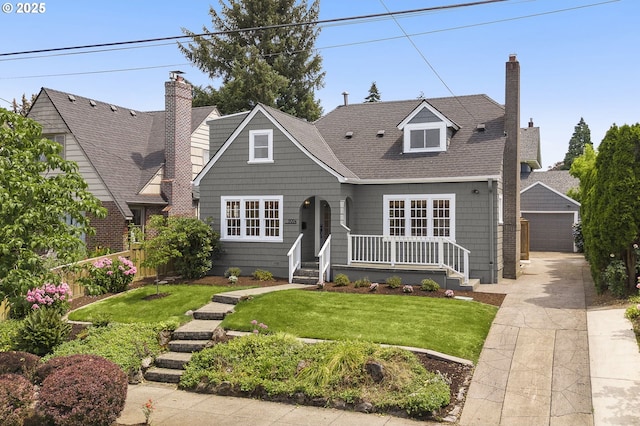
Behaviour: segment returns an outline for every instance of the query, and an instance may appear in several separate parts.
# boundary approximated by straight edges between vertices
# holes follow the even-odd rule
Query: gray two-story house
[[[214,261],[213,274],[221,274],[229,267],[240,267],[246,275],[259,268],[292,281],[304,263],[314,265],[322,281],[341,271],[352,280],[365,277],[378,282],[392,275],[400,275],[405,283],[419,284],[421,278],[432,277],[450,289],[479,282],[493,283],[503,276],[517,277],[519,266],[519,65],[514,55],[507,61],[506,106],[484,95],[355,104],[345,103],[312,124],[260,103],[250,111],[209,120],[212,157],[193,182],[199,200],[201,219],[211,218],[224,246],[224,256]]]

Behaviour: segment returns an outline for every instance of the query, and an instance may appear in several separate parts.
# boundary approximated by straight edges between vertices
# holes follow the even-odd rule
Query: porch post
[[[444,265],[444,242],[442,238],[438,238],[438,261],[439,267],[443,267]]]
[[[396,258],[396,242],[393,237],[390,237],[390,245],[391,243],[390,254],[391,258],[390,260],[391,266],[395,266]]]
[[[347,265],[351,265],[352,257],[352,249],[353,249],[352,245],[352,241],[350,232],[347,232],[347,246],[348,254]]]

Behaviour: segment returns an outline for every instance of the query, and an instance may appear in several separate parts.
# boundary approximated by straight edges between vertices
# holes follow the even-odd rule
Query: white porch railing
[[[325,272],[327,277],[331,276],[330,275],[331,249],[331,235],[329,235],[326,240],[319,252],[318,256],[319,260],[319,284],[324,283],[325,279]]]
[[[293,279],[294,272],[300,267],[301,263],[301,241],[304,234],[300,234],[296,240],[287,254],[289,262],[289,283],[292,283]]]
[[[348,264],[357,263],[363,263],[386,264],[391,266],[400,265],[433,266],[448,269],[463,276],[465,284],[469,281],[469,251],[449,239],[442,237],[387,236],[371,235],[356,235],[348,234]]]

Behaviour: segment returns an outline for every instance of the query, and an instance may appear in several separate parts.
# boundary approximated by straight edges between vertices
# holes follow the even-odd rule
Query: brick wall
[[[103,202],[102,204],[108,211],[106,218],[102,219],[91,217],[90,225],[96,230],[96,235],[88,236],[86,242],[88,250],[92,250],[98,247],[109,248],[112,252],[116,252],[124,250],[124,243],[128,229],[126,221],[114,202]]]

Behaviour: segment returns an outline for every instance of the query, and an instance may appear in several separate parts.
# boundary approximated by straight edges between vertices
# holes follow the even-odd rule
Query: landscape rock
[[[365,365],[365,370],[371,377],[374,382],[379,383],[383,380],[385,376],[384,367],[383,365],[377,362],[373,361],[367,361]]]
[[[364,402],[357,404],[354,408],[355,411],[365,413],[370,413],[372,412],[374,407],[371,403],[367,402]]]
[[[222,328],[218,327],[213,330],[213,334],[212,335],[211,340],[214,344],[226,342],[228,339],[226,331]]]

